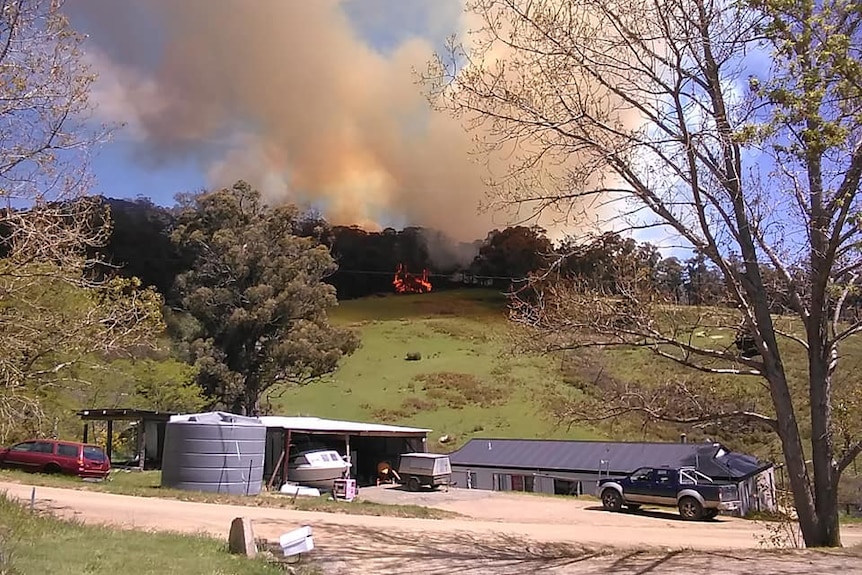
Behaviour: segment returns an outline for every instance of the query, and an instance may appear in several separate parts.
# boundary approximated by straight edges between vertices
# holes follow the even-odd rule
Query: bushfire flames
[[[432,291],[432,285],[429,280],[428,275],[428,270],[424,268],[421,274],[415,275],[408,272],[403,264],[398,264],[393,281],[393,285],[397,294],[409,294],[426,293]]]

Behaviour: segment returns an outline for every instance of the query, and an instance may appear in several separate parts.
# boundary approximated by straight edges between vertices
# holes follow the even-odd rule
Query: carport
[[[261,420],[267,428],[264,476],[270,483],[279,486],[289,480],[287,464],[292,453],[309,449],[325,448],[334,449],[351,458],[351,477],[355,478],[359,486],[376,484],[377,465],[385,461],[396,467],[400,453],[425,452],[429,429],[416,428],[372,423],[333,420],[311,417],[260,416]]]
[[[112,458],[112,451],[115,421],[123,421],[132,422],[136,427],[136,461],[134,466],[142,470],[149,468],[160,468],[164,443],[166,424],[175,413],[134,409],[117,408],[107,409],[90,409],[78,411],[77,415],[84,421],[82,441],[87,444],[90,439],[90,425],[96,421],[106,422],[106,429],[105,452],[110,462]]]

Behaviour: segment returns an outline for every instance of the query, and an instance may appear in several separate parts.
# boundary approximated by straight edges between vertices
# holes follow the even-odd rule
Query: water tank
[[[162,487],[230,494],[257,495],[261,490],[265,449],[266,427],[259,419],[220,412],[173,416],[167,424],[163,453],[161,483]]]

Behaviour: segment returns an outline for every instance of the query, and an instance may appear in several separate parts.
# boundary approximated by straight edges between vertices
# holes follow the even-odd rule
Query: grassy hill
[[[433,448],[444,449],[436,440],[447,434],[454,439],[445,449],[450,449],[475,436],[588,439],[605,437],[601,432],[589,428],[560,425],[546,416],[542,398],[550,391],[566,387],[559,361],[548,357],[517,356],[510,353],[510,339],[504,298],[501,294],[488,290],[460,290],[417,295],[389,295],[342,302],[332,314],[334,323],[351,326],[361,331],[362,346],[333,376],[304,387],[277,390],[269,397],[276,413],[288,415],[305,415],[418,426],[432,429]],[[421,361],[406,360],[408,354],[421,354]]]
[[[440,450],[453,449],[475,436],[635,440],[674,440],[682,430],[667,426],[642,427],[636,418],[607,422],[597,427],[581,426],[555,421],[548,414],[547,404],[556,396],[577,394],[592,385],[599,376],[650,387],[670,380],[693,381],[745,395],[749,386],[762,384],[758,378],[704,374],[658,358],[645,349],[584,350],[565,358],[511,354],[511,324],[507,321],[505,298],[491,290],[457,290],[418,295],[386,295],[342,302],[332,315],[334,322],[361,330],[362,347],[329,378],[301,388],[276,389],[270,398],[275,412],[287,415],[307,415],[427,427],[433,430],[431,447]],[[692,441],[710,438],[755,455],[777,460],[779,453],[775,435],[767,430],[741,432],[715,425],[712,429],[685,429]],[[786,340],[785,366],[792,386],[802,397],[807,384],[805,352],[801,346]],[[849,341],[843,352],[843,360],[836,376],[836,385],[858,386],[858,374],[862,364],[862,341]],[[734,334],[729,331],[692,329],[692,343],[709,346],[732,345]],[[771,411],[766,395],[752,393],[752,409]],[[799,331],[789,318],[778,321],[786,332]],[[800,403],[798,416],[804,428],[808,410]],[[436,442],[442,434],[455,438],[444,446]],[[421,361],[407,361],[406,356],[415,353],[421,354]],[[690,310],[695,316],[705,310]]]

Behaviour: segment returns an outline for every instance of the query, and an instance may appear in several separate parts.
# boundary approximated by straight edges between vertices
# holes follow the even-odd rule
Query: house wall
[[[765,511],[772,512],[776,510],[776,485],[775,468],[771,467],[758,474],[738,483],[739,494],[741,503],[741,514],[745,515],[751,512],[760,511]]]
[[[452,480],[457,488],[465,488],[504,491],[526,491],[549,494],[596,495],[596,490],[599,472],[564,472],[547,470],[500,468],[476,468],[452,464]]]

